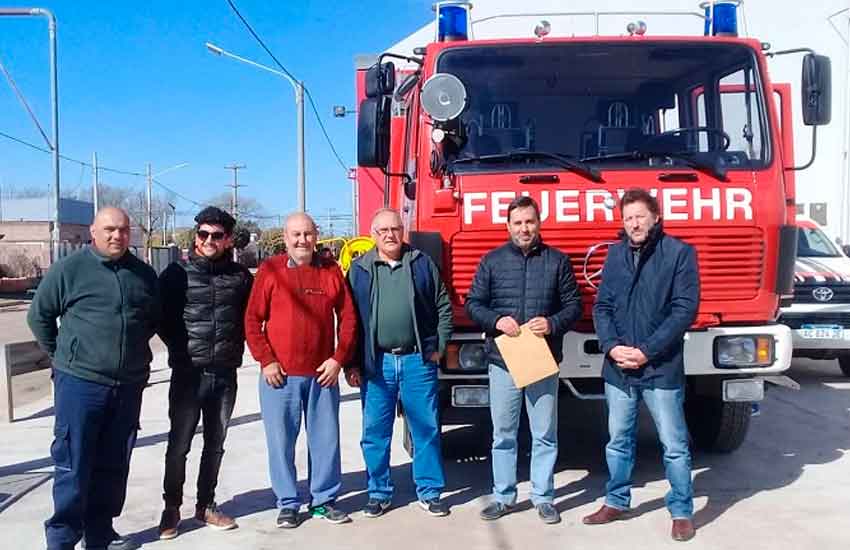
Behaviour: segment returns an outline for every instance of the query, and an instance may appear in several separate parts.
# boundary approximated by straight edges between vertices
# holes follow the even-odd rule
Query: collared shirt
[[[394,348],[412,346],[416,344],[416,337],[410,300],[411,288],[410,276],[403,267],[401,261],[391,262],[377,258],[375,261],[376,273],[377,303],[377,344],[379,348],[388,350]]]

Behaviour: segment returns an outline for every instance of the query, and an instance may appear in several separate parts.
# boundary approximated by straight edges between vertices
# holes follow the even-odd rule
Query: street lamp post
[[[146,167],[147,187],[147,197],[146,226],[147,230],[146,249],[146,256],[148,264],[152,264],[152,251],[151,242],[153,235],[152,208],[152,185],[154,179],[168,172],[188,166],[190,163],[182,163],[165,169],[154,174],[151,171],[151,165],[149,162]]]
[[[50,44],[50,71],[52,114],[52,138],[51,149],[53,160],[54,183],[53,190],[53,230],[51,234],[51,241],[50,252],[52,262],[57,259],[57,250],[60,237],[59,203],[60,199],[60,169],[59,136],[58,75],[57,71],[56,18],[49,10],[41,8],[11,8],[1,7],[0,16],[42,16],[47,18]]]
[[[296,153],[297,169],[297,192],[298,210],[302,212],[306,211],[305,161],[304,136],[304,91],[303,82],[294,79],[286,73],[261,64],[229,52],[207,41],[206,47],[211,53],[221,56],[225,56],[274,74],[283,78],[292,85],[295,94],[297,147]]]

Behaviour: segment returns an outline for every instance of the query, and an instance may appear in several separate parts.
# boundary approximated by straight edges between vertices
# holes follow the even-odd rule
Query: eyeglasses
[[[390,227],[376,227],[372,230],[378,235],[381,236],[387,236],[391,233],[397,234],[401,234],[403,231],[403,226],[392,226]]]
[[[204,230],[200,230],[196,232],[198,237],[201,241],[206,241],[211,236],[213,241],[222,241],[225,237],[225,233],[220,231],[211,232]]]

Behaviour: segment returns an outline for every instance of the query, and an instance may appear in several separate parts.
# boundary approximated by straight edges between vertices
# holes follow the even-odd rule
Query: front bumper
[[[835,351],[850,350],[850,304],[844,303],[832,304],[794,304],[781,310],[779,322],[787,325],[791,328],[793,345],[795,352],[810,350]],[[841,327],[841,330],[829,331],[824,330],[816,331],[804,328],[804,325],[813,325]]]
[[[699,376],[718,375],[722,376],[745,375],[771,375],[781,373],[790,367],[792,352],[792,339],[791,330],[783,324],[735,327],[716,327],[698,331],[690,331],[685,334],[684,361],[686,376]],[[766,335],[774,337],[775,360],[771,365],[766,367],[718,368],[714,366],[714,341],[718,336]],[[597,337],[593,334],[569,332],[565,337],[564,346],[564,358],[560,365],[560,378],[594,378],[601,377],[603,356],[599,349]]]

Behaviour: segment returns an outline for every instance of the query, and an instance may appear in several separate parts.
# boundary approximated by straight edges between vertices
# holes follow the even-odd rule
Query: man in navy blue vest
[[[610,441],[605,448],[610,477],[606,490],[605,504],[596,512],[582,519],[588,525],[602,524],[621,519],[630,506],[631,474],[635,460],[636,435],[639,403],[644,400],[652,416],[664,451],[663,459],[667,478],[672,487],[665,500],[673,520],[671,536],[674,540],[683,541],[693,538],[695,532],[692,521],[693,505],[690,450],[683,408],[684,394],[683,336],[696,317],[699,301],[699,279],[695,249],[663,232],[657,200],[643,189],[630,189],[622,196],[620,206],[624,227],[620,242],[609,247],[594,308],[594,321],[601,348],[605,355],[603,373],[609,416]]]

